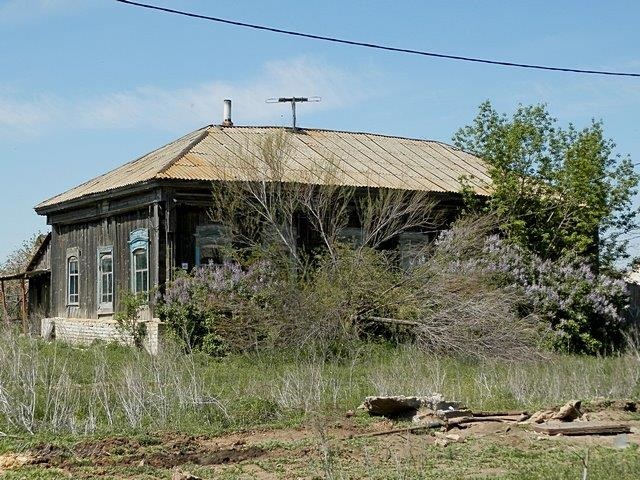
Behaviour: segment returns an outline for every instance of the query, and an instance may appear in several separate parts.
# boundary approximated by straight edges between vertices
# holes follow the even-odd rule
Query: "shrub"
[[[275,271],[262,261],[258,261],[244,269],[237,263],[227,262],[221,265],[207,265],[195,268],[191,273],[179,272],[176,279],[169,284],[160,307],[160,314],[167,323],[170,330],[183,344],[189,350],[197,350],[216,356],[223,356],[233,351],[247,351],[269,335],[265,328],[273,308],[273,293],[277,288],[278,282],[274,275]]]
[[[146,324],[139,321],[139,315],[140,311],[147,303],[147,294],[134,294],[124,290],[121,295],[121,299],[119,303],[119,310],[113,315],[117,323],[117,328],[123,336],[130,337],[134,345],[138,348],[143,348],[143,343],[147,333]]]
[[[168,286],[161,310],[163,318],[188,350],[199,350],[214,356],[222,356],[232,352],[289,348],[317,350],[325,357],[347,358],[359,340],[393,342],[417,341],[425,350],[462,356],[487,357],[531,356],[538,342],[533,318],[520,319],[517,315],[520,293],[495,282],[495,274],[479,264],[475,270],[459,270],[459,259],[466,238],[456,234],[440,242],[427,262],[405,272],[398,267],[393,253],[336,244],[332,252],[320,251],[303,271],[294,268],[280,257],[279,261],[263,259],[244,268],[237,264],[209,265],[195,269],[191,274],[182,273]]]
[[[628,303],[628,297],[625,282],[602,273],[596,274],[586,260],[573,254],[566,254],[555,261],[544,260],[537,255],[525,252],[522,248],[508,244],[496,236],[487,238],[484,250],[488,255],[486,267],[502,275],[505,282],[511,282],[519,288],[524,298],[521,309],[538,315],[547,322],[555,333],[550,339],[551,345],[555,350],[589,353],[594,353],[620,344],[624,327],[624,318],[622,314]]]
[[[189,274],[183,272],[168,286],[161,311],[164,319],[188,350],[196,349],[214,356],[223,356],[229,353],[289,347],[318,348],[326,355],[342,357],[352,348],[354,340],[363,339],[398,342],[415,341],[428,351],[480,358],[532,357],[542,347],[571,352],[595,353],[616,346],[621,338],[626,293],[623,282],[601,273],[597,275],[581,257],[566,255],[554,261],[546,260],[493,234],[496,224],[492,217],[467,217],[457,222],[416,256],[422,260],[404,272],[398,267],[394,253],[336,243],[331,251],[321,250],[301,268],[299,262],[273,250],[255,249],[244,257],[251,259],[248,266],[232,263],[199,267]]]
[[[481,275],[489,285],[493,284],[515,295],[513,306],[522,319],[534,315],[542,320],[550,334],[544,337],[547,347],[562,351],[592,353],[619,345],[625,325],[622,314],[628,303],[626,288],[623,281],[602,273],[594,272],[587,259],[568,253],[555,260],[546,260],[522,247],[509,242],[492,233],[491,220],[486,218],[462,220],[450,230],[444,232],[436,242],[434,260],[441,272],[457,272],[462,276]],[[472,235],[474,231],[483,235]]]

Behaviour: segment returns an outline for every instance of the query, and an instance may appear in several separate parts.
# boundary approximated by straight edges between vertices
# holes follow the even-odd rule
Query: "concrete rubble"
[[[481,422],[498,422],[510,425],[531,424],[534,431],[551,435],[563,432],[568,435],[596,435],[630,431],[628,425],[608,422],[590,422],[581,410],[581,400],[573,400],[556,409],[539,411],[531,415],[524,411],[474,412],[463,406],[461,402],[448,401],[440,394],[433,394],[429,396],[368,396],[359,408],[374,416],[383,416],[393,419],[411,419],[415,426],[402,429],[394,429],[377,433],[376,435],[390,434],[405,430],[417,432],[423,429],[442,429],[447,432],[453,428],[463,429]],[[628,401],[623,403],[621,409],[628,411],[636,411],[636,403]],[[438,435],[437,441],[445,445],[456,439]],[[570,423],[579,420],[574,426]]]
[[[570,422],[580,418],[583,415],[580,409],[581,407],[581,401],[577,400],[572,400],[564,405],[558,410],[542,410],[533,414],[529,420],[529,423],[542,423],[551,420],[557,420],[563,422]]]
[[[450,401],[445,400],[444,396],[440,394],[435,394],[428,396],[367,396],[360,408],[366,410],[370,415],[390,417],[409,416],[414,416],[418,411],[443,412],[443,417],[447,411],[448,413],[461,409],[462,405],[460,402]]]

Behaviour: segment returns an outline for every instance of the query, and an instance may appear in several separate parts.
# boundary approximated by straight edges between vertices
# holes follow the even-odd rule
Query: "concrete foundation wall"
[[[42,319],[41,326],[41,334],[44,338],[61,340],[72,344],[87,345],[96,340],[108,342],[114,341],[125,344],[132,345],[133,341],[132,337],[118,331],[117,322],[113,320],[97,319],[83,319],[55,317]],[[159,348],[162,324],[159,320],[155,319],[145,322],[147,332],[144,341],[144,347],[150,354],[156,354]]]

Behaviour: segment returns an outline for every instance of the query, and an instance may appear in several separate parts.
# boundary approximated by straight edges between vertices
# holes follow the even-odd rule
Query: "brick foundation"
[[[117,324],[114,320],[100,319],[80,319],[55,317],[57,318],[44,318],[41,322],[41,334],[44,338],[61,340],[75,345],[87,345],[96,340],[108,342],[113,341],[126,344],[133,344],[133,338],[118,331]],[[162,323],[155,319],[150,321],[145,321],[147,333],[144,340],[144,348],[152,354],[157,354],[160,341]]]

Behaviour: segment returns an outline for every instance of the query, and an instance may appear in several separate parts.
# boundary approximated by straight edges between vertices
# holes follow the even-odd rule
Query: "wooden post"
[[[21,311],[22,315],[22,321],[23,333],[28,336],[29,333],[28,315],[27,298],[27,293],[25,279],[24,277],[20,280],[22,299]]]
[[[10,322],[7,304],[6,299],[4,280],[0,280],[0,295],[2,298],[2,303],[4,319],[7,324],[11,323]]]
[[[165,222],[164,226],[165,234],[165,267],[166,271],[165,278],[165,282],[173,281],[173,275],[176,264],[175,239],[176,223],[176,208],[174,200],[173,191],[171,191],[166,195],[165,212]]]

